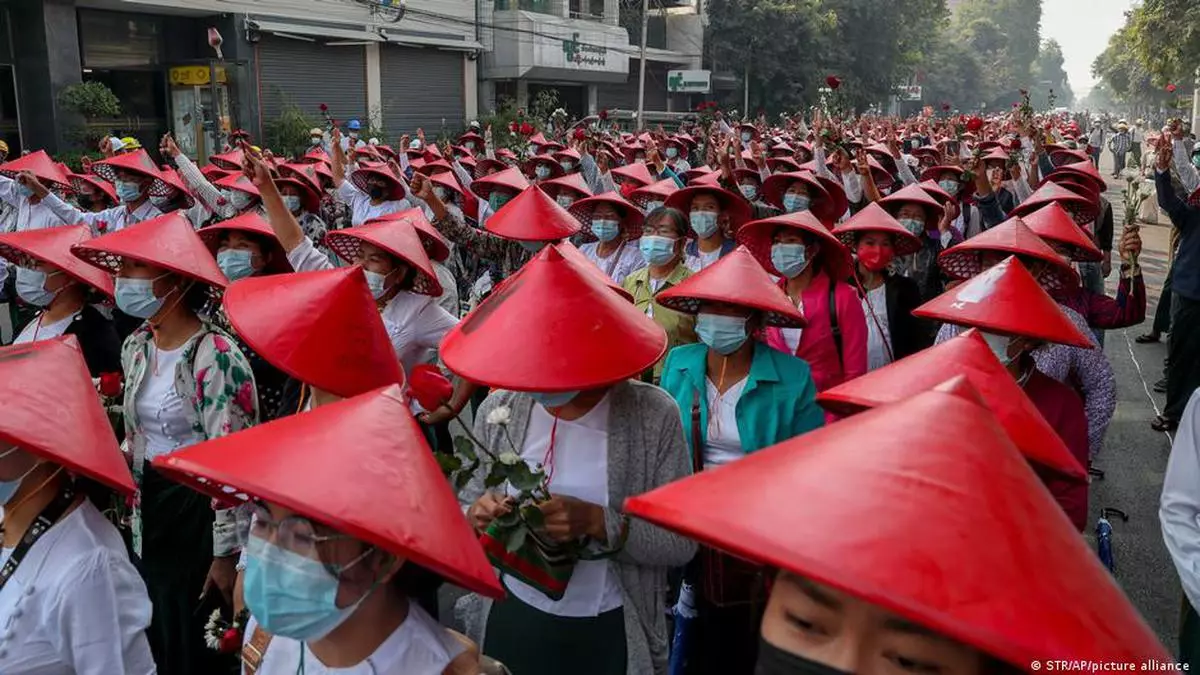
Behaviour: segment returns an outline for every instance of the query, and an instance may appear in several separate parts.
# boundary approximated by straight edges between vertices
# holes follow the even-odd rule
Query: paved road
[[[1096,466],[1106,472],[1105,480],[1093,481],[1090,497],[1093,522],[1088,531],[1094,532],[1094,520],[1101,507],[1117,507],[1129,514],[1129,522],[1113,522],[1117,580],[1162,641],[1174,653],[1177,649],[1177,633],[1182,595],[1176,572],[1164,546],[1157,513],[1164,472],[1170,449],[1170,438],[1149,428],[1149,423],[1165,403],[1165,395],[1153,393],[1152,384],[1162,376],[1162,361],[1166,354],[1166,343],[1143,345],[1134,342],[1134,338],[1148,331],[1167,269],[1166,260],[1168,226],[1142,224],[1144,250],[1140,261],[1147,281],[1149,298],[1146,324],[1107,334],[1105,349],[1115,371],[1118,387],[1118,406]],[[1124,215],[1120,190],[1125,184],[1112,179],[1107,197],[1113,204],[1118,237]],[[1109,280],[1109,294],[1115,293],[1116,273]],[[1110,159],[1106,151],[1102,166]]]

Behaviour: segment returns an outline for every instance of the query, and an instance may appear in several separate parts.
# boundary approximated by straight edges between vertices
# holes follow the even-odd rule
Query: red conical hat
[[[33,173],[39,182],[56,184],[63,189],[71,189],[69,173],[56,164],[45,150],[38,150],[29,154],[18,157],[0,164],[0,174],[13,179],[22,171],[28,170]]]
[[[873,178],[880,189],[885,189],[891,186],[895,181],[889,172],[872,156],[868,156],[868,164]],[[832,170],[838,161],[832,156],[826,160],[826,166]]]
[[[100,191],[109,200],[110,204],[115,205],[118,201],[116,195],[114,186],[97,175],[93,174],[80,174],[70,173],[67,177],[71,183],[72,190],[77,193],[82,191],[81,184],[85,183]]]
[[[541,154],[529,158],[524,162],[523,169],[527,176],[535,176],[535,170],[538,165],[546,165],[551,169],[550,178],[555,178],[564,175],[564,171],[558,161],[551,154]]]
[[[118,171],[126,171],[140,174],[154,179],[148,193],[154,196],[168,197],[173,189],[164,182],[157,167],[143,148],[130,152],[91,163],[88,170],[115,185]]]
[[[216,165],[210,164],[200,168],[200,171],[203,176],[211,182],[213,182],[236,172],[220,168],[220,167]]]
[[[764,181],[760,192],[764,202],[779,209],[783,209],[783,196],[790,185],[798,181],[808,185],[811,202],[810,209],[822,222],[836,220],[837,216],[833,214],[835,206],[824,185],[813,172],[806,171],[773,174]]]
[[[1052,164],[1057,167],[1069,164],[1085,162],[1090,163],[1087,153],[1066,148],[1060,148],[1049,152],[1049,158]]]
[[[38,262],[48,263],[60,269],[74,279],[110,297],[114,295],[114,281],[112,275],[81,260],[70,251],[73,246],[92,239],[90,228],[84,225],[47,228],[6,233],[0,233],[0,256],[19,266],[31,268]]]
[[[999,162],[1006,165],[1010,159],[1009,153],[1002,148],[998,144],[993,146],[990,152],[982,157],[984,163]],[[980,144],[982,149],[983,144]]]
[[[641,209],[645,209],[648,203],[654,201],[665,203],[672,194],[680,189],[677,182],[671,177],[633,190],[629,195],[629,200],[635,204]],[[703,175],[719,175],[711,172]]]
[[[331,163],[331,159],[327,152],[321,147],[314,147],[306,152],[302,158],[297,161],[308,163],[322,162],[327,164]]]
[[[975,276],[985,269],[981,254],[985,251],[1019,255],[1024,260],[1037,260],[1046,264],[1038,277],[1038,282],[1048,290],[1068,289],[1078,286],[1080,282],[1079,276],[1072,266],[1064,262],[1054,250],[1036,234],[1029,229],[1019,217],[1012,217],[1000,224],[985,231],[942,252],[938,258],[939,266],[953,279],[967,279]]]
[[[936,230],[942,213],[942,204],[921,187],[917,185],[908,185],[896,192],[881,199],[878,203],[890,214],[894,217],[904,203],[914,203],[923,207],[926,214],[925,224],[926,230]]]
[[[161,181],[176,191],[183,199],[184,208],[191,208],[195,203],[195,197],[179,175],[176,170],[168,168],[164,168],[159,170],[159,177]]]
[[[916,185],[923,190],[939,204],[939,208],[950,202],[954,201],[954,197],[944,190],[934,181],[930,180],[925,180]]]
[[[949,391],[929,391],[759,451],[718,470],[701,472],[626,501],[625,512],[751,561],[833,587],[1022,670],[1049,659],[1128,663],[1171,658],[985,407]]]
[[[414,165],[414,170],[429,176],[433,176],[441,174],[449,174],[453,173],[453,168],[450,163],[443,159],[437,159],[432,161],[427,161],[418,167]]]
[[[244,151],[239,147],[225,153],[210,155],[209,162],[216,165],[221,168],[232,171],[241,171],[244,161]]]
[[[1057,432],[1049,424],[1014,379],[994,355],[978,331],[972,329],[941,343],[820,393],[816,399],[824,408],[840,416],[848,416],[868,409],[902,401],[934,386],[949,377],[966,376],[1014,443],[1030,462],[1078,480],[1087,480],[1086,471],[1073,456]]]
[[[379,220],[405,220],[413,225],[419,236],[429,258],[437,262],[445,262],[450,254],[450,246],[448,241],[428,220],[420,208],[413,208],[366,221],[364,225],[371,224]]]
[[[735,194],[716,185],[692,185],[673,192],[666,200],[665,206],[679,210],[685,214],[690,214],[692,207],[692,200],[697,196],[703,194],[713,195],[717,198],[721,212],[728,217],[731,230],[734,232],[752,218],[753,213],[748,202],[739,194]],[[689,237],[696,236],[693,230],[689,227],[688,232]]]
[[[577,194],[577,199],[593,196],[591,190],[580,173],[576,172],[542,182],[538,185],[542,190],[555,197],[558,194],[564,189],[571,191]]]
[[[618,193],[610,191],[599,195],[578,200],[568,209],[569,213],[577,219],[581,226],[581,233],[592,239],[596,239],[591,231],[591,219],[596,206],[602,203],[606,203],[610,205],[617,211],[621,218],[621,228],[626,240],[634,240],[641,237],[644,220],[644,215],[638,207],[628,201]]]
[[[360,267],[356,265],[332,270],[248,278],[230,285],[225,294],[223,303],[226,314],[237,335],[253,350],[273,366],[306,384],[341,397],[355,396],[379,387],[404,383],[404,376],[374,299],[371,295]]]
[[[592,275],[603,284],[619,294],[629,302],[633,302],[632,294],[606,274],[574,245],[568,239],[553,245],[568,263],[574,264],[580,270]]]
[[[1068,172],[1057,172],[1044,179],[1038,186],[1039,188],[1046,183],[1055,183],[1072,191],[1080,196],[1090,200],[1098,200],[1099,192],[1094,184],[1085,176],[1081,174]]]
[[[287,184],[295,188],[300,192],[299,196],[301,200],[302,210],[314,214],[318,212],[320,208],[320,195],[318,191],[314,191],[313,186],[305,179],[298,176],[300,175],[295,173],[288,175],[282,175],[273,181],[277,188],[281,188]]]
[[[258,499],[277,504],[423,567],[468,590],[491,597],[501,597],[505,594],[420,430],[399,387],[389,386],[203,443],[157,458],[152,465],[171,479],[223,501]]]
[[[695,167],[683,173],[681,177],[684,179],[685,183],[689,183],[699,177],[714,172],[715,170],[705,165],[703,166]]]
[[[487,200],[494,189],[499,188],[506,188],[516,193],[521,193],[531,185],[518,168],[514,167],[508,167],[489,175],[478,178],[472,182],[470,188],[473,193],[482,199]],[[486,160],[481,160],[479,166],[483,166]]]
[[[365,194],[369,193],[368,178],[373,176],[385,179],[390,187],[390,192],[385,198],[389,200],[400,200],[405,198],[404,184],[401,178],[396,175],[388,164],[362,162],[358,168],[350,174],[349,179],[356,188]]]
[[[801,164],[788,155],[787,157],[771,157],[766,160],[767,166],[772,173],[792,172],[801,171]]]
[[[1086,160],[1079,162],[1057,166],[1055,170],[1050,174],[1066,173],[1072,175],[1077,175],[1083,177],[1096,187],[1096,191],[1103,192],[1107,190],[1107,184],[1096,167],[1091,161]]]
[[[851,272],[851,257],[849,252],[838,238],[832,234],[816,216],[807,210],[749,222],[739,229],[736,236],[737,242],[747,247],[761,265],[770,273],[777,276],[782,276],[771,261],[771,251],[775,231],[781,227],[795,229],[816,237],[821,243],[821,249],[814,264],[820,262],[835,279],[847,279]]]
[[[284,177],[296,179],[307,185],[309,190],[319,195],[321,191],[321,180],[316,166],[312,163],[284,163],[279,166],[280,175]]]
[[[443,289],[423,244],[421,237],[409,218],[380,218],[356,227],[328,232],[325,239],[326,245],[346,262],[353,263],[357,261],[361,244],[365,242],[379,248],[397,258],[410,267],[415,274],[410,292],[437,297],[443,293]]]
[[[119,273],[123,258],[127,257],[171,271],[216,288],[224,288],[228,282],[205,243],[201,239],[186,216],[180,210],[134,224],[112,233],[82,242],[72,247],[71,252],[84,261],[112,274]]]
[[[540,189],[529,186],[488,218],[485,223],[485,230],[501,237],[518,241],[556,241],[573,236],[580,230],[580,224],[570,213]]]
[[[12,444],[28,452],[107,485],[125,494],[133,494],[136,488],[127,463],[119,447],[107,415],[102,406],[76,336],[62,336],[43,340],[0,348],[0,395],[6,403],[0,413],[0,444]]]
[[[1091,239],[1075,222],[1067,212],[1057,203],[1051,203],[1024,216],[1022,220],[1028,228],[1057,250],[1062,251],[1074,261],[1084,261],[1099,262],[1103,257],[1102,253]]]
[[[699,176],[689,182],[688,186],[692,186],[721,187],[721,183],[722,173],[714,172]],[[748,168],[740,171],[752,172]],[[737,169],[734,170],[736,181],[736,175]],[[673,181],[673,179],[667,179]]]
[[[920,178],[921,181],[930,180],[936,182],[943,173],[954,173],[956,181],[960,184],[959,190],[955,198],[962,198],[968,191],[974,189],[974,182],[963,180],[964,168],[952,165],[939,165],[937,166],[929,167],[922,171]]]
[[[655,180],[646,165],[642,163],[631,163],[626,165],[613,168],[610,172],[613,176],[619,178],[618,183],[632,182],[639,187],[643,187],[652,184]]]
[[[240,191],[255,197],[261,197],[259,190],[243,172],[226,176],[214,182],[214,186],[227,189]]]
[[[1039,284],[1015,256],[1011,256],[1002,262],[922,305],[913,311],[912,315],[967,327],[975,327],[990,333],[1031,338],[1089,349],[1094,347],[1092,340],[1079,329]]]
[[[854,247],[860,234],[871,232],[892,235],[893,247],[896,256],[906,256],[921,250],[924,244],[919,238],[913,235],[884,209],[879,204],[872,202],[848,220],[834,228],[833,233],[849,250]]]
[[[664,329],[626,300],[612,292],[608,286],[564,257],[556,247],[547,246],[507,280],[445,336],[440,348],[441,359],[450,370],[470,381],[491,387],[520,391],[559,392],[597,388],[632,377],[657,362],[666,351],[667,341]]]
[[[803,328],[807,323],[802,314],[745,246],[739,246],[708,267],[658,294],[655,301],[667,308],[687,314],[698,315],[703,301],[730,303],[764,312],[768,325],[786,328]]]
[[[460,204],[465,202],[467,194],[460,184],[453,172],[441,172],[433,174],[429,177],[430,181],[435,185],[441,186],[451,190],[454,195],[456,195]]]
[[[1097,202],[1083,197],[1068,189],[1054,183],[1046,183],[1010,212],[1008,216],[1023,216],[1036,210],[1048,204],[1057,202],[1070,214],[1077,224],[1082,225],[1093,222],[1097,216],[1099,209]]]
[[[287,255],[271,226],[256,209],[229,219],[213,223],[199,230],[198,234],[214,257],[218,254],[222,236],[228,232],[235,231],[253,235],[268,246],[270,250],[264,250],[263,254],[270,253],[269,261],[264,269],[265,274],[284,274],[293,272],[293,268],[287,259]]]

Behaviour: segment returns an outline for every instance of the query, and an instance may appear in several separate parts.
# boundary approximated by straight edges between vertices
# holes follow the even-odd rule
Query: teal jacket
[[[824,426],[825,413],[815,402],[816,390],[808,364],[798,357],[775,350],[760,342],[756,342],[749,372],[742,395],[735,407],[739,434],[743,448],[748,454]],[[696,392],[700,393],[700,428],[707,431],[709,414],[706,392],[706,345],[700,343],[677,346],[668,353],[660,384],[678,403],[689,450],[694,452],[691,413]]]

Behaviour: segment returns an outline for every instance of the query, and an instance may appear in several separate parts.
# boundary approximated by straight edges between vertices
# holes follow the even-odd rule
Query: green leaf
[[[477,453],[473,442],[465,436],[458,436],[454,438],[454,447],[457,454],[470,461],[477,459]]]
[[[536,529],[542,529],[544,526],[544,515],[540,509],[536,506],[531,504],[527,504],[520,509],[520,514],[525,523],[531,528]]]
[[[521,522],[521,517],[519,511],[515,510],[512,510],[494,519],[499,528],[504,529],[512,528]]]
[[[515,488],[520,491],[525,491],[532,490],[542,483],[544,479],[544,475],[540,472],[535,472],[524,462],[519,463],[508,467],[507,478],[510,483]]]
[[[512,552],[518,551],[524,544],[530,529],[522,524],[517,526],[508,531],[505,540],[505,546],[507,551]]]
[[[448,477],[462,468],[463,462],[459,457],[448,453],[435,452],[434,455],[444,475]]]
[[[460,492],[465,489],[472,476],[472,471],[463,470],[456,473],[453,477],[453,484],[456,491]]]
[[[486,488],[493,488],[501,485],[506,481],[506,476],[501,465],[492,465],[491,469],[485,479],[484,484]]]

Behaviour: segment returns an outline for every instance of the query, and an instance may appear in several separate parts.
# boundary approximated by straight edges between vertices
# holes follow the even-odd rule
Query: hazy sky
[[[1073,89],[1078,94],[1082,94],[1094,84],[1091,68],[1092,61],[1106,48],[1109,36],[1123,25],[1125,12],[1134,4],[1133,0],[1042,0],[1041,39],[1056,39],[1060,44],[1064,54],[1066,71]]]

